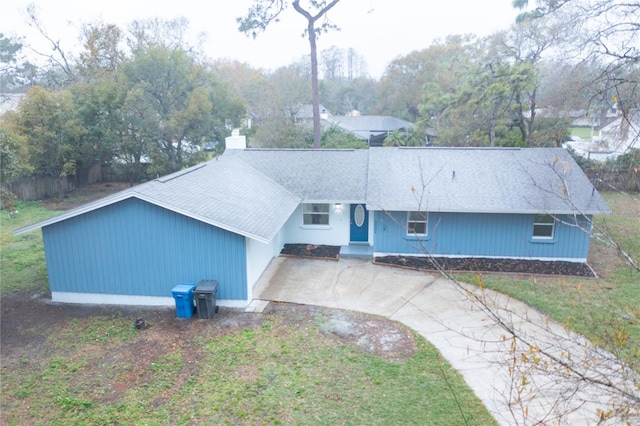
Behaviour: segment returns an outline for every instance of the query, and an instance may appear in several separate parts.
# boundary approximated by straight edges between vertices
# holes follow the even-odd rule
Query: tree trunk
[[[527,146],[531,146],[533,142],[533,137],[535,120],[536,116],[536,96],[537,92],[535,88],[531,94],[530,105],[530,119],[528,123]]]
[[[310,46],[311,66],[312,92],[313,130],[314,144],[314,148],[318,149],[321,148],[321,134],[320,119],[319,96],[318,67],[316,36],[314,25],[314,21],[309,21],[308,29]]]
[[[516,91],[515,97],[515,101],[518,106],[517,112],[517,116],[515,118],[516,124],[520,131],[522,140],[525,144],[527,141],[527,134],[524,116],[523,113],[523,109],[520,94]]]
[[[315,22],[337,4],[341,0],[333,0],[314,16],[300,6],[299,0],[294,0],[292,4],[295,10],[306,18],[308,22],[307,28],[310,45],[312,84],[313,120],[314,128],[314,148],[321,148],[321,133],[320,120],[319,97],[318,70],[318,65],[316,39],[317,35],[315,29]]]
[[[496,101],[494,105],[490,122],[490,147],[495,147],[496,136],[496,132],[495,131],[497,123],[498,117],[499,103]]]

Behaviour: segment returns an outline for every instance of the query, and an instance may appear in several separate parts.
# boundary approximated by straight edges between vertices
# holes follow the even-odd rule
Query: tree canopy
[[[208,60],[201,51],[199,41],[188,43],[188,23],[185,19],[136,21],[125,29],[102,21],[81,25],[82,49],[72,55],[42,26],[32,8],[31,22],[52,47],[43,66],[34,67],[25,60],[23,40],[0,35],[0,55],[3,93],[17,93],[24,98],[15,112],[4,115],[2,126],[12,144],[5,145],[20,161],[4,179],[15,179],[20,174],[59,176],[82,172],[96,164],[108,164],[133,181],[174,171],[207,159],[201,148],[209,142],[219,147],[232,128],[240,127],[253,147],[346,147],[361,146],[337,129],[320,126],[320,105],[333,115],[388,115],[408,120],[416,125],[416,135],[391,134],[386,145],[422,144],[427,133],[431,144],[455,146],[556,146],[569,139],[569,117],[579,113],[602,121],[613,111],[626,113],[640,104],[638,55],[637,2],[567,0],[560,2],[541,0],[536,2],[516,1],[513,6],[526,8],[510,29],[481,38],[473,35],[452,35],[391,61],[379,81],[366,74],[366,61],[355,50],[332,46],[319,50],[312,44],[318,35],[337,28],[326,16],[339,1],[255,0],[245,17],[238,19],[240,30],[254,37],[278,20],[288,6],[304,17],[307,24],[303,31],[315,54],[274,70],[259,69],[236,61]],[[312,105],[313,129],[303,113]],[[48,163],[38,158],[39,152],[54,159]]]
[[[133,41],[128,48],[124,43],[124,31],[113,25],[96,24],[83,27],[84,47],[76,59],[66,61],[67,75],[72,77],[64,86],[34,85],[25,93],[16,111],[3,118],[4,126],[15,139],[25,141],[28,153],[26,157],[34,175],[60,177],[75,174],[96,164],[112,164],[133,182],[141,179],[145,167],[150,175],[164,175],[204,160],[202,148],[206,142],[223,140],[231,127],[239,127],[245,115],[245,103],[231,95],[211,70],[201,63],[198,54],[184,49],[177,38],[169,37],[165,43],[159,34],[179,32],[183,23],[170,22],[165,25],[155,21],[149,24],[139,24],[134,28],[153,28],[154,32],[140,31],[128,39]],[[11,62],[15,56],[8,55],[3,61]]]

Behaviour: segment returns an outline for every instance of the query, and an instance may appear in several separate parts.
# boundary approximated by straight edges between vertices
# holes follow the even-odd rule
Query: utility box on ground
[[[218,282],[214,280],[201,280],[194,289],[194,296],[196,304],[196,310],[199,319],[209,319],[213,317],[214,313],[218,313],[218,308],[216,305],[216,295],[218,284]]]
[[[194,308],[193,292],[195,287],[193,284],[181,284],[176,286],[172,289],[172,293],[175,301],[176,309],[176,314],[178,318],[190,318],[193,316]]]

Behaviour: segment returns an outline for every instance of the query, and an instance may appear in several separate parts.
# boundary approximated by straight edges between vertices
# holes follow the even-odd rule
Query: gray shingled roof
[[[224,155],[206,163],[139,185],[88,204],[55,217],[16,231],[17,234],[58,222],[129,198],[137,198],[235,233],[265,242],[271,241],[300,203],[301,198],[287,190],[242,161],[231,156]]]
[[[421,210],[455,212],[514,213],[608,213],[609,209],[570,155],[563,149],[372,148],[368,150],[229,150],[216,159],[126,190],[16,231],[16,235],[40,228],[130,198],[137,198],[201,221],[256,240],[267,242],[273,239],[301,202],[321,202],[366,203],[368,209],[394,211]]]
[[[302,198],[303,202],[364,202],[366,198],[368,154],[368,150],[338,150],[288,149],[282,150],[248,149],[246,150],[228,150],[224,155],[239,159],[272,179],[284,188]]]
[[[538,149],[438,148],[370,148],[367,208],[391,211],[422,210],[449,212],[516,213],[541,213],[570,214],[579,213],[594,214],[609,213],[609,208],[573,159],[564,149]]]

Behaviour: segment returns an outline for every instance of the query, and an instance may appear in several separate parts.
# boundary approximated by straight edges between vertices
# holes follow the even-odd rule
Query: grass
[[[21,292],[35,293],[48,291],[48,280],[41,232],[32,232],[18,236],[13,236],[13,231],[55,215],[60,212],[48,210],[41,202],[18,202],[15,207],[19,212],[16,217],[10,218],[3,209],[0,214],[0,295],[5,296],[10,293]]]
[[[640,273],[624,263],[614,250],[594,240],[592,244],[589,260],[599,275],[598,279],[531,277],[514,278],[510,276],[483,274],[481,280],[485,287],[504,293],[526,302],[602,346],[633,364],[637,364],[640,357]],[[628,195],[610,192],[602,194],[613,211],[609,217],[596,217],[595,222],[609,233],[636,259],[640,258],[640,194]],[[456,275],[459,280],[475,283],[477,278],[470,275]]]
[[[441,357],[435,348],[416,335],[417,353],[404,361],[390,361],[368,354],[321,331],[319,321],[296,323],[274,313],[262,323],[243,328],[223,336],[213,334],[210,327],[176,343],[160,343],[156,352],[137,351],[142,348],[149,348],[147,332],[108,333],[111,317],[90,317],[48,331],[45,354],[4,366],[1,371],[3,424],[37,424],[44,418],[48,424],[79,424],[345,424],[426,424],[433,425],[496,424],[486,410],[460,377]],[[116,327],[125,329],[127,325],[116,322]],[[96,323],[100,326],[85,327]]]
[[[588,142],[590,142],[592,137],[591,132],[591,128],[587,127],[571,127],[570,130],[572,136],[578,136],[584,140]],[[593,136],[597,137],[599,135],[599,131],[594,129]]]
[[[35,424],[68,425],[153,424],[376,424],[486,425],[496,424],[485,407],[432,345],[417,334],[412,334],[417,346],[416,354],[400,361],[391,361],[368,353],[323,330],[323,322],[317,318],[300,322],[277,313],[263,316],[257,323],[222,331],[216,322],[178,322],[173,312],[147,312],[163,319],[147,330],[136,331],[130,318],[115,311],[109,314],[97,313],[60,319],[46,318],[19,327],[19,331],[29,337],[16,346],[8,345],[3,334],[3,356],[0,371],[2,425]],[[18,203],[19,216],[10,220],[5,214],[0,220],[2,297],[48,292],[42,237],[38,231],[15,237],[11,231],[57,214],[38,202]]]
[[[475,405],[459,381],[455,380],[455,389],[450,390],[441,376],[448,369],[435,349],[422,340],[418,354],[411,359],[401,363],[391,363],[373,356],[363,356],[349,346],[330,344],[318,340],[316,329],[299,330],[291,329],[283,330],[277,323],[268,330],[260,330],[255,333],[235,335],[221,342],[212,342],[205,346],[209,355],[206,370],[215,380],[196,379],[193,384],[198,389],[203,390],[202,405],[198,410],[199,415],[225,423],[239,420],[251,424],[258,422],[297,424],[343,424],[353,422],[360,424],[397,424],[409,422],[415,424],[465,424],[455,405],[454,394],[461,396],[466,409]],[[467,419],[481,424],[492,421],[476,409],[466,415]],[[276,340],[265,337],[273,335],[275,329],[284,333]],[[254,364],[250,358],[239,356],[249,352],[260,361]],[[185,411],[185,419],[191,414]],[[222,413],[236,413],[228,416]]]

